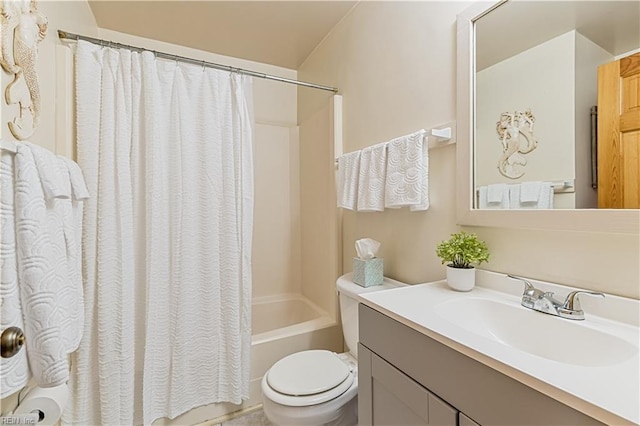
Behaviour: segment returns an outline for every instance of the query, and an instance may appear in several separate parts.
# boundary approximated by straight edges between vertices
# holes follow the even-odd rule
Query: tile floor
[[[276,426],[268,420],[265,415],[262,409],[260,409],[257,411],[251,412],[221,423],[221,426]]]

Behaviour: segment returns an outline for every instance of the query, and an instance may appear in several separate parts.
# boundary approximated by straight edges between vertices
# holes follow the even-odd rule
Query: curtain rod
[[[139,52],[146,51],[152,52],[157,57],[188,63],[251,76],[276,81],[303,86],[337,93],[337,88],[286,78],[230,66],[181,56],[152,50],[124,44],[108,41],[58,30],[58,38],[77,41],[82,40],[101,45],[118,48],[126,49]]]

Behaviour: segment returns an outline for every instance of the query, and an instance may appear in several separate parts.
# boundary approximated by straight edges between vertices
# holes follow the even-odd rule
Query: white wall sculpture
[[[533,133],[535,118],[530,110],[525,111],[505,112],[500,115],[496,129],[503,147],[503,152],[500,158],[498,165],[499,172],[506,177],[516,179],[522,177],[525,173],[524,168],[528,162],[523,155],[532,152],[537,146],[538,142]]]
[[[4,94],[8,105],[19,104],[19,113],[8,125],[11,132],[18,140],[27,140],[38,126],[40,118],[41,104],[39,87],[36,69],[37,46],[46,37],[47,23],[46,17],[38,11],[35,0],[2,0],[0,17],[1,29],[1,44],[0,64],[5,71],[14,75],[13,81],[8,84]]]

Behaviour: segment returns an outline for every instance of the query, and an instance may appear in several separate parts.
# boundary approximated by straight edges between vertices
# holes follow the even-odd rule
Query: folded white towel
[[[487,186],[487,203],[503,203],[506,195],[508,199],[508,188],[507,184],[492,184]]]
[[[520,192],[521,188],[520,184],[512,184],[514,185],[509,185],[509,209],[522,209],[520,199]]]
[[[67,158],[58,155],[58,161],[65,184],[65,190],[70,191],[71,200],[63,200],[57,199],[49,210],[50,219],[49,223],[52,240],[63,236],[65,250],[58,253],[59,261],[67,266],[61,272],[60,279],[65,282],[60,305],[65,315],[66,325],[61,323],[62,333],[68,353],[74,352],[78,348],[83,335],[84,319],[84,296],[82,278],[82,253],[81,248],[83,209],[83,200],[88,199],[88,191],[81,171],[78,164]],[[60,239],[58,246],[63,246]]]
[[[71,197],[70,189],[68,185],[68,180],[64,182],[65,178],[62,173],[63,169],[57,158],[54,154],[42,147],[25,141],[23,145],[30,148],[38,170],[39,177],[46,200],[52,200],[58,198],[63,199],[67,199]]]
[[[412,211],[425,210],[429,208],[428,185],[428,152],[425,142],[425,130],[421,130],[412,134],[398,138],[388,142],[387,165],[387,175],[385,185],[385,207],[392,208],[398,208],[410,205]]]
[[[554,190],[552,182],[541,182],[541,190],[539,200],[537,204],[538,209],[554,209]]]
[[[509,201],[509,186],[505,184],[500,185],[495,185],[483,186],[479,187],[479,209],[509,209],[510,202]],[[499,197],[497,202],[495,201],[490,202],[489,199],[490,190],[491,186],[501,186],[501,192],[498,193],[500,197]],[[496,198],[494,194],[494,199]]]
[[[357,209],[362,212],[383,211],[385,206],[385,199],[384,195],[385,185],[387,154],[387,143],[382,143],[361,150],[360,170],[358,188],[358,198]]]
[[[66,157],[60,156],[59,155],[59,159],[63,161],[66,165],[69,176],[72,192],[72,198],[76,201],[80,201],[87,200],[90,195],[85,182],[83,174],[78,164]]]
[[[65,316],[60,308],[60,295],[63,285],[59,278],[60,265],[55,264],[58,260],[49,234],[48,215],[44,192],[32,150],[26,144],[19,144],[15,158],[15,201],[17,256],[17,265],[28,360],[34,378],[38,386],[45,387],[57,386],[68,380],[68,351],[62,336],[60,325],[66,322]]]
[[[535,181],[530,182],[522,182],[520,190],[520,202],[525,203],[529,202],[533,202],[537,203],[540,201],[541,193],[543,182]]]
[[[553,209],[554,191],[551,182],[541,182],[540,187],[540,194],[537,202],[521,202],[522,196],[521,194],[522,190],[522,184],[518,184],[510,185],[510,209]]]
[[[351,210],[356,210],[356,205],[358,197],[358,184],[360,168],[361,151],[355,151],[340,156],[338,160],[337,187],[337,205],[339,207]]]
[[[24,325],[20,300],[18,279],[14,203],[14,174],[13,155],[2,150],[0,164],[0,242],[0,292],[2,299],[0,306],[0,331],[13,326],[18,327],[24,330]],[[27,359],[26,348],[22,348],[17,354],[10,358],[0,358],[0,398],[4,398],[18,391],[27,384],[31,376]]]

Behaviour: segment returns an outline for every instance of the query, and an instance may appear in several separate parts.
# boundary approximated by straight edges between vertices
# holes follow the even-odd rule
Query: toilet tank
[[[339,300],[342,324],[344,339],[346,343],[348,352],[357,360],[358,326],[358,304],[357,295],[377,291],[385,290],[408,285],[385,277],[381,285],[369,287],[363,287],[357,284],[352,281],[352,273],[348,273],[338,278],[336,285],[339,296]]]

